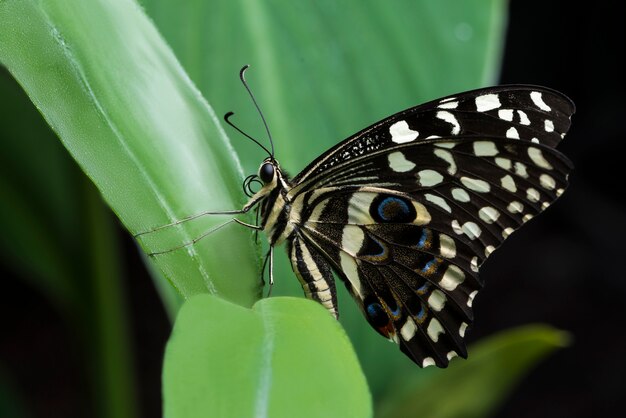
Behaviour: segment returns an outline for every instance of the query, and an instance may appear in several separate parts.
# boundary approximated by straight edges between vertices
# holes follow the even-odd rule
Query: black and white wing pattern
[[[310,298],[320,301],[336,315],[336,296],[331,269],[343,280],[373,328],[382,335],[398,343],[402,351],[420,366],[436,365],[444,368],[453,356],[467,357],[464,339],[466,329],[473,321],[472,302],[483,285],[478,275],[479,266],[515,230],[549,206],[567,188],[567,177],[572,165],[566,157],[554,149],[568,130],[575,105],[557,91],[535,86],[502,86],[468,92],[435,101],[398,113],[348,138],[317,159],[292,180],[288,197],[299,214],[299,222],[288,247],[294,269]]]

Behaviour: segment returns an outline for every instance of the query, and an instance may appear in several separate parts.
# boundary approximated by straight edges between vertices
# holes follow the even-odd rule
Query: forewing
[[[565,96],[558,92],[544,87],[525,85],[507,85],[474,90],[429,102],[395,114],[351,136],[317,158],[293,179],[293,184],[299,187],[314,187],[306,185],[335,171],[341,171],[346,164],[380,151],[385,151],[398,145],[440,137],[461,136],[496,137],[528,140],[554,148],[559,143],[571,125],[571,116],[575,110],[574,104]]]

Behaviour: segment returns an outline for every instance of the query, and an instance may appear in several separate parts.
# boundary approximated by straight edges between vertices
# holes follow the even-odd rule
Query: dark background
[[[567,94],[578,105],[570,133],[558,148],[574,162],[570,188],[555,205],[520,231],[486,263],[482,274],[487,285],[474,306],[481,325],[473,327],[473,338],[479,338],[510,326],[531,322],[545,322],[572,333],[573,341],[570,347],[556,353],[532,372],[497,415],[503,417],[591,417],[620,415],[626,395],[626,274],[624,268],[626,217],[624,182],[626,128],[624,122],[626,114],[624,81],[625,21],[621,3],[533,2],[512,2],[508,37],[501,83],[527,82],[550,86]]]
[[[575,163],[570,188],[556,204],[519,231],[485,264],[482,275],[487,285],[475,303],[477,322],[469,339],[476,340],[513,326],[535,322],[544,322],[572,333],[572,345],[552,355],[529,374],[496,415],[500,417],[571,417],[616,416],[626,398],[626,330],[626,281],[623,240],[626,235],[626,207],[623,189],[626,94],[624,87],[624,12],[620,3],[593,4],[561,2],[512,2],[501,83],[531,83],[549,86],[567,94],[578,105],[571,132],[559,148]],[[34,416],[89,416],[92,408],[85,370],[76,347],[77,338],[54,307],[16,272],[1,264],[5,295],[19,295],[0,302],[0,318],[12,318],[3,322],[0,337],[0,357],[5,374],[11,378],[14,393]],[[119,228],[117,233],[124,244],[123,259],[128,272],[127,291],[142,413],[149,418],[161,415],[160,373],[163,350],[171,326],[130,236]]]

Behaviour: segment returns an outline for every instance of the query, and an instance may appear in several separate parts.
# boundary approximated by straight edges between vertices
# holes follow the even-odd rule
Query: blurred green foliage
[[[237,137],[234,152],[217,116],[234,109],[237,124],[258,138],[264,138],[262,127],[236,75],[243,64],[252,64],[248,77],[270,123],[281,165],[293,174],[337,141],[387,115],[432,98],[496,82],[505,31],[506,0],[438,1],[343,1],[296,2],[227,0],[174,2],[145,0],[141,3],[164,38],[134,2],[121,0],[101,2],[60,1],[0,1],[0,58],[128,230],[135,233],[202,211],[239,208],[244,200],[239,185],[244,172],[253,172],[264,154],[250,142]],[[6,241],[2,242],[3,255],[53,299],[77,327],[97,334],[89,351],[108,372],[94,387],[107,387],[100,402],[111,400],[110,408],[101,409],[102,416],[134,416],[135,409],[125,333],[118,255],[109,220],[94,192],[54,140],[33,109],[4,77],[2,101],[7,116],[0,127],[4,146],[0,187]],[[380,401],[382,414],[412,413],[431,416],[463,416],[464,403],[443,408],[400,395],[429,392],[430,399],[445,399],[450,377],[460,398],[477,405],[475,416],[487,413],[499,403],[527,369],[562,341],[556,330],[527,329],[525,339],[510,333],[497,338],[502,350],[470,349],[470,360],[447,371],[422,371],[371,330],[344,291],[341,295],[342,321],[355,347],[374,397]],[[249,308],[259,297],[259,251],[247,230],[230,226],[184,251],[178,251],[154,259],[158,272],[185,297],[209,291]],[[139,242],[148,252],[169,248],[202,234],[220,219],[207,217],[143,237]],[[276,274],[278,294],[302,295],[284,256],[279,257]],[[228,332],[229,318],[192,317],[185,318],[198,326],[206,320],[216,332]],[[171,312],[175,312],[180,302],[164,279],[156,279]],[[487,390],[476,394],[473,388],[494,378],[509,382],[495,395]],[[280,315],[305,313],[310,304],[301,301],[283,305]],[[225,352],[212,360],[226,371],[241,366]],[[186,335],[184,343],[174,338],[177,354],[193,349],[194,339]],[[223,383],[209,375],[194,376],[209,387]],[[185,375],[172,382],[165,373],[165,395],[175,382],[183,386]],[[346,377],[360,391],[360,371]],[[273,373],[297,373],[279,362]],[[310,355],[302,358],[306,370],[319,359]],[[518,352],[530,354],[517,362],[510,354]],[[287,332],[295,348],[302,341]],[[310,341],[314,348],[330,342]],[[228,407],[213,414],[228,416]],[[209,340],[220,353],[220,341]],[[327,337],[340,345],[342,337]],[[214,112],[203,97],[217,107]],[[487,367],[490,361],[503,367]]]

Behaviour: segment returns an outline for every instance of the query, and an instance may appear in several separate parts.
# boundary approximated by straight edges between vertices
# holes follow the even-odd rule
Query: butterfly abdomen
[[[293,237],[289,242],[287,250],[293,269],[303,288],[306,297],[319,302],[336,318],[338,318],[337,299],[335,283],[332,272],[327,260],[311,245],[300,234],[295,233]]]

